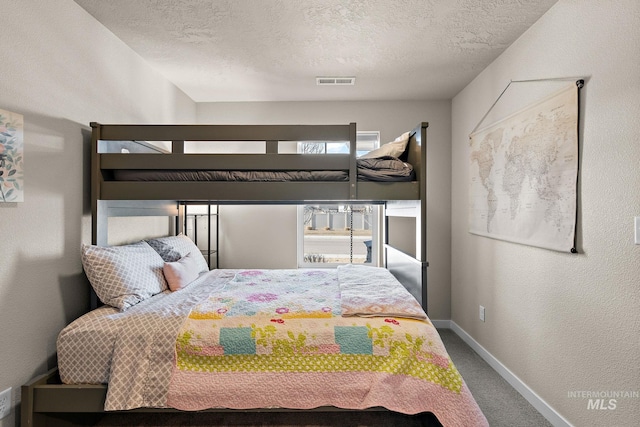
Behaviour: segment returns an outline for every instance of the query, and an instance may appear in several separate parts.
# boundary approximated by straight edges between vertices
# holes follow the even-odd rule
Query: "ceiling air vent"
[[[316,81],[317,85],[355,85],[355,77],[316,77]]]

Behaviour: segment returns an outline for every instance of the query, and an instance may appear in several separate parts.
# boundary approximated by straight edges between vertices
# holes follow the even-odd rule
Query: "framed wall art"
[[[23,115],[0,109],[0,202],[24,202],[24,151],[23,128]]]

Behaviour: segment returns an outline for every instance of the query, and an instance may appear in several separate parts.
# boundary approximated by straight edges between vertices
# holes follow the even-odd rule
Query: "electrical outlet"
[[[485,307],[481,305],[479,307],[479,319],[484,322],[485,320]]]
[[[11,387],[1,392],[0,393],[0,419],[2,419],[11,414],[11,399],[12,395],[11,391]]]

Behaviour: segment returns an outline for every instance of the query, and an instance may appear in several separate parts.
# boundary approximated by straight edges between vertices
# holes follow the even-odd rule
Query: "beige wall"
[[[220,229],[219,242],[219,262],[220,268],[297,268],[296,235],[297,212],[295,207],[279,205],[226,205],[220,206],[219,225]]]
[[[616,410],[587,410],[588,399],[568,397],[571,391],[640,391],[640,247],[633,243],[633,216],[640,216],[640,119],[640,3],[635,0],[561,0],[452,101],[452,319],[567,420],[577,426],[633,426],[640,420],[640,398],[617,399]],[[510,80],[584,76],[587,81],[582,93],[580,178],[579,182],[578,255],[562,253],[475,236],[467,233],[467,216],[469,153],[468,136]],[[478,305],[486,306],[486,322],[479,322]]]
[[[79,261],[79,244],[90,240],[88,188],[89,122],[188,123],[342,123],[356,121],[360,130],[380,130],[384,142],[423,121],[428,121],[428,195],[429,312],[432,319],[452,319],[574,425],[631,425],[639,418],[640,401],[620,398],[614,411],[587,410],[587,400],[567,397],[570,391],[638,391],[640,380],[640,291],[640,246],[633,245],[632,218],[640,213],[639,185],[640,77],[637,55],[640,50],[640,4],[634,0],[562,0],[452,101],[398,102],[323,102],[196,104],[152,70],[141,59],[70,0],[4,2],[0,23],[0,107],[25,115],[25,203],[0,204],[0,233],[3,254],[0,258],[0,336],[0,391],[12,386],[15,400],[21,384],[55,365],[55,340],[60,329],[88,308],[88,288]],[[474,236],[467,233],[468,135],[510,80],[585,75],[581,122],[582,149],[578,233],[580,255],[570,255]],[[283,244],[287,268],[295,239],[289,234],[277,242],[269,232],[248,240],[246,222],[237,221],[222,231],[221,262],[230,268],[243,250],[237,241],[251,245],[250,256],[256,266],[280,267],[282,252],[276,257],[259,258]],[[283,224],[295,219],[287,206],[265,208]],[[227,218],[243,218],[246,213],[227,206]],[[480,303],[488,309],[484,324],[477,319]],[[0,422],[0,427],[15,425],[15,413]],[[259,224],[252,224],[251,234],[260,232]],[[224,253],[227,238],[234,240]]]
[[[0,204],[0,332],[0,391],[12,386],[14,401],[19,399],[20,385],[55,366],[55,343],[57,335],[64,326],[88,308],[88,284],[81,270],[80,242],[90,243],[90,213],[88,191],[89,122],[195,122],[195,104],[153,70],[128,48],[72,1],[66,0],[3,1],[0,19],[0,108],[24,115],[25,167],[25,202]],[[16,426],[15,409],[10,417],[0,420],[0,426]]]
[[[381,131],[381,142],[388,142],[424,121],[429,122],[427,133],[428,147],[428,237],[427,255],[430,265],[428,272],[428,308],[431,319],[450,319],[450,178],[451,140],[450,101],[399,102],[267,102],[245,103],[199,103],[197,107],[198,123],[226,124],[338,124],[356,122],[359,130]],[[224,253],[224,246],[220,252],[221,266],[240,265],[235,257],[250,251],[263,257],[261,264],[285,268],[296,265],[295,237],[287,233],[278,243],[278,252],[273,250],[274,240],[268,237],[274,232],[266,229],[267,235],[246,236],[241,227],[233,227],[233,237],[230,230],[224,231],[224,223],[229,220],[222,211],[221,218],[221,235],[226,232],[224,245],[232,246],[232,255]],[[278,214],[295,219],[295,207],[290,206],[288,211],[278,210]],[[263,215],[258,206],[243,206],[244,211],[255,212],[255,216]],[[277,223],[285,225],[281,216]],[[260,231],[254,227],[251,233]],[[270,213],[274,207],[268,207]]]

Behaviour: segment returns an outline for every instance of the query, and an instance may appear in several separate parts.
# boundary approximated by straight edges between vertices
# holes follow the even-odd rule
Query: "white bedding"
[[[224,270],[214,270],[200,276],[192,285],[178,292],[173,293],[169,291],[156,295],[124,311],[108,306],[102,306],[80,317],[63,329],[57,339],[58,367],[62,382],[68,384],[105,384],[110,382],[115,348],[119,349],[120,357],[136,359],[152,353],[159,360],[158,365],[161,369],[156,375],[169,377],[173,358],[173,346],[177,332],[184,318],[196,302],[211,292],[216,287],[202,287],[197,284],[207,281],[223,281],[230,273],[223,273]],[[125,330],[132,332],[119,342],[118,338]],[[166,371],[161,370],[166,366]]]

